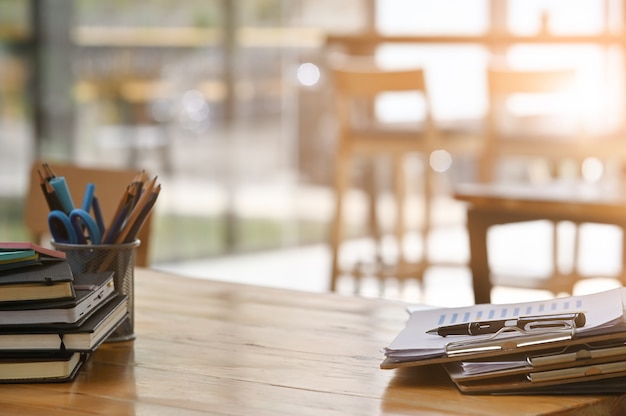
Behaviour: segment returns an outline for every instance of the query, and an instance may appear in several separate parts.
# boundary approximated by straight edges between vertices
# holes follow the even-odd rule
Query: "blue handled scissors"
[[[74,244],[86,244],[88,239],[93,244],[100,244],[101,240],[101,234],[98,226],[96,222],[90,215],[90,214],[81,208],[75,208],[68,214],[59,210],[54,210],[49,213],[48,220],[50,231],[55,242]],[[83,229],[87,231],[87,238],[85,235]]]
[[[103,230],[100,211],[94,196],[94,188],[93,184],[88,184],[84,198],[82,208],[73,208],[69,213],[59,210],[54,210],[49,213],[48,218],[48,223],[50,231],[55,242],[74,244],[86,244],[88,240],[92,244],[101,244]],[[98,221],[91,217],[90,212],[92,204]],[[87,231],[87,236],[83,233]]]

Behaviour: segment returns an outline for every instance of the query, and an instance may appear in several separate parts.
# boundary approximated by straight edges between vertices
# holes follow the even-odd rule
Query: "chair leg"
[[[377,171],[376,167],[377,162],[375,158],[371,158],[365,161],[364,188],[369,201],[368,214],[368,232],[375,244],[375,259],[381,259],[382,257],[381,237],[382,235],[380,228],[378,209],[378,198]]]
[[[478,181],[483,183],[487,183],[492,181],[495,175],[496,165],[495,167],[497,158],[492,149],[485,149],[482,154],[478,161]]]
[[[424,181],[423,204],[423,210],[424,214],[422,230],[423,254],[423,262],[426,266],[428,262],[428,240],[431,228],[433,223],[432,218],[432,212],[433,194],[435,175],[433,170],[430,166],[429,155],[427,155],[424,162]]]
[[[620,228],[621,228],[622,232],[622,268],[621,272],[620,279],[619,279],[622,284],[622,285],[626,286],[626,225],[622,224]]]
[[[558,221],[552,221],[552,243],[553,241],[552,248],[552,261],[553,275],[558,276],[562,275],[558,262],[559,252],[559,242]],[[573,255],[576,256],[575,249]],[[575,268],[575,265],[572,266]]]
[[[572,294],[576,283],[580,277],[578,266],[578,262],[580,254],[580,232],[579,228],[580,224],[574,222],[574,228],[573,245],[571,253],[571,259],[572,263],[570,272],[565,273],[560,270],[558,266],[558,248],[559,244],[558,223],[557,221],[553,221],[553,225],[554,229],[553,234],[553,267],[555,279],[551,290],[556,295],[560,292],[565,292]]]
[[[572,268],[567,272],[560,269],[558,264],[560,240],[558,229],[559,221],[552,221],[552,235],[553,251],[552,260],[553,276],[548,283],[546,289],[557,295],[562,292],[566,292],[572,295],[576,282],[580,279],[580,274],[578,268],[578,261],[580,253],[580,239],[579,224],[574,224],[574,235],[573,239],[574,245],[571,250]]]
[[[552,276],[548,284],[547,288],[554,296],[564,290],[569,291],[567,288],[574,277],[575,268],[575,264],[572,265],[572,269],[567,273],[563,273],[558,264],[559,250],[559,240],[558,221],[551,221],[552,229]],[[575,260],[576,254],[576,247],[571,255]]]
[[[339,262],[339,251],[342,239],[343,217],[343,200],[347,188],[350,169],[350,161],[349,157],[340,154],[336,165],[335,180],[335,210],[331,232],[331,275],[330,290],[335,291],[337,287],[337,281],[340,273]]]
[[[580,228],[580,224],[576,223],[574,226],[574,243],[572,261],[571,286],[570,290],[570,294],[574,294],[573,293],[574,286],[577,280],[580,276],[579,268],[580,246],[581,240]]]
[[[406,261],[404,249],[405,221],[406,182],[404,164],[404,159],[403,155],[395,155],[393,158],[393,167],[394,177],[396,217],[395,222],[395,234],[398,250],[398,262],[401,267],[405,265]]]

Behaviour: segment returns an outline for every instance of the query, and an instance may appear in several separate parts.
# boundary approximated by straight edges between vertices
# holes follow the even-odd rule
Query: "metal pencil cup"
[[[99,245],[73,244],[51,243],[54,248],[65,253],[73,274],[77,275],[83,273],[109,271],[114,271],[114,285],[117,292],[128,296],[128,317],[109,337],[105,342],[115,342],[131,340],[135,338],[134,329],[134,272],[136,249],[140,244],[140,240],[136,240],[130,243]]]

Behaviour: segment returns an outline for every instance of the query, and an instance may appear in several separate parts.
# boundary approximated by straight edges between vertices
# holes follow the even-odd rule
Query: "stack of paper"
[[[115,330],[128,314],[127,297],[117,294],[113,282],[113,272],[91,273],[73,276],[64,253],[28,243],[0,243],[0,382],[55,382],[72,380],[89,355]]]
[[[419,310],[411,313],[406,326],[385,349],[385,359],[380,366],[384,369],[441,363],[461,391],[469,393],[499,393],[534,392],[557,393],[626,392],[626,323],[624,316],[626,288],[618,288],[608,291],[589,295],[559,298],[544,301],[497,305],[485,304],[466,307]],[[562,316],[584,317],[581,321],[561,320]],[[449,332],[451,327],[464,334],[440,336]],[[529,322],[524,317],[532,317]]]

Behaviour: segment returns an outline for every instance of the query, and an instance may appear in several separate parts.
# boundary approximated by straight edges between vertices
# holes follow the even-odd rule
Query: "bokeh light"
[[[305,86],[312,86],[316,85],[319,81],[321,75],[319,67],[313,63],[307,62],[308,63],[303,63],[298,67],[297,74],[297,78],[300,83]]]
[[[452,162],[452,157],[450,153],[444,150],[436,150],[431,153],[430,158],[430,165],[433,170],[437,172],[445,172],[451,168]]]
[[[602,176],[604,172],[604,167],[602,162],[598,159],[593,157],[589,157],[584,160],[582,164],[582,173],[583,179],[587,182],[595,182],[599,181]]]

